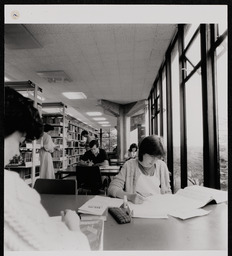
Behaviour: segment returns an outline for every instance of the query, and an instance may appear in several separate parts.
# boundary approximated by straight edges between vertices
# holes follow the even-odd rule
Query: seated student
[[[89,150],[90,149],[89,144],[92,140],[95,140],[95,137],[90,136],[88,132],[89,131],[83,130],[81,134],[81,139],[83,139],[84,137],[85,141],[81,143],[81,146],[84,146],[86,150]]]
[[[108,189],[108,195],[114,197],[122,198],[127,195],[128,200],[136,204],[143,203],[144,197],[150,195],[154,194],[158,194],[171,193],[169,173],[168,169],[164,161],[159,159],[164,155],[164,151],[163,146],[159,137],[157,136],[147,136],[141,141],[139,148],[139,153],[138,158],[126,161],[118,175],[112,180]]]
[[[83,165],[87,166],[91,166],[95,165],[96,166],[109,165],[109,164],[106,152],[104,149],[99,148],[99,146],[98,141],[94,140],[92,140],[89,144],[90,150],[86,151],[84,155],[81,158],[80,164]]]
[[[16,172],[4,170],[4,250],[19,251],[32,251],[37,250],[41,251],[56,250],[90,250],[88,239],[80,230],[79,222],[80,220],[75,211],[67,210],[61,212],[62,217],[62,221],[58,222],[54,222],[40,203],[40,195],[23,181]],[[4,142],[5,146],[4,155],[4,162],[6,166],[14,155],[19,155],[19,144],[26,139],[32,140],[40,138],[43,132],[43,124],[37,109],[33,107],[33,102],[7,86],[5,92],[4,132]]]
[[[138,148],[136,143],[132,143],[130,146],[130,149],[129,147],[128,151],[124,156],[126,160],[128,160],[132,158],[136,158],[137,156],[137,152]]]

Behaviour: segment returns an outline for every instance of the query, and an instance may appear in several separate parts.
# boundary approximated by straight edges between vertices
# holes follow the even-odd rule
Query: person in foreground
[[[41,251],[56,250],[90,250],[90,248],[87,237],[80,231],[79,218],[75,211],[65,210],[61,212],[61,222],[55,221],[51,218],[43,207],[40,202],[40,195],[23,181],[16,172],[4,170],[4,250],[19,251],[32,251],[37,250]],[[33,107],[33,102],[9,87],[5,87],[5,104],[4,127],[4,141],[5,145],[4,156],[4,164],[7,165],[12,157],[19,154],[19,144],[25,140],[30,140],[39,139],[43,132],[43,124],[37,109]]]
[[[132,202],[136,204],[141,204],[145,199],[148,195],[171,193],[169,173],[167,166],[164,161],[161,160],[164,154],[164,150],[163,146],[159,137],[152,135],[153,136],[148,136],[143,139],[139,146],[138,154],[138,158],[126,161],[118,175],[112,180],[108,189],[108,195],[113,197],[124,198],[124,195],[127,195],[127,199]]]

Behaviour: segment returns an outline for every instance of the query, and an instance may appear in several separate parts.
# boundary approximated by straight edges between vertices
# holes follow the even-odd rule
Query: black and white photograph
[[[226,256],[228,252],[228,14],[227,4],[177,5],[128,5],[28,4],[22,5],[4,4],[4,175],[4,210],[3,251],[5,255],[34,255],[37,251],[41,255],[95,255],[138,255],[211,255]]]

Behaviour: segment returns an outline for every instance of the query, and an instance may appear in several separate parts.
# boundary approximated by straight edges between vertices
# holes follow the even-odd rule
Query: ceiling
[[[176,24],[89,24],[27,24],[23,25],[7,24],[5,27],[5,76],[12,81],[25,81],[30,80],[43,89],[43,96],[46,102],[62,102],[68,106],[68,111],[77,118],[87,123],[97,129],[104,128],[85,113],[92,111],[98,111],[102,112],[104,117],[109,121],[112,127],[116,126],[116,118],[109,112],[104,110],[99,104],[99,100],[103,99],[121,104],[126,104],[148,98],[149,93],[159,68],[164,58],[165,52],[176,30]],[[63,71],[68,77],[69,82],[65,80],[56,82],[46,80],[37,74],[42,71]],[[70,100],[63,96],[61,92],[84,92],[88,99]]]

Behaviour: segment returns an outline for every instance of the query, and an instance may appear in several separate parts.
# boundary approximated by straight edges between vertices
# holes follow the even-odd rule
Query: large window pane
[[[163,98],[163,142],[165,149],[166,153],[167,151],[167,113],[166,108],[167,110],[166,97],[166,80],[165,71],[163,71],[162,76],[162,90],[163,94],[162,92]],[[167,159],[167,155],[165,155],[165,160]]]
[[[220,181],[222,190],[228,190],[228,148],[227,144],[228,138],[228,131],[227,127],[228,121],[227,117],[228,113],[227,90],[228,85],[227,78],[227,43],[227,39],[222,42],[222,44],[216,49],[217,61],[217,83],[218,109],[219,132],[219,144],[220,166]]]
[[[186,84],[186,108],[187,130],[187,149],[188,181],[188,185],[194,184],[198,184],[203,185],[203,135],[202,112],[202,97],[201,80],[201,76],[196,72]]]
[[[173,122],[173,148],[174,156],[173,154],[174,166],[174,192],[181,188],[180,183],[180,175],[181,177],[180,170],[180,114],[179,93],[179,71],[178,52],[177,48],[176,46],[172,52],[171,59],[172,62],[171,67],[171,71],[172,77],[171,75],[172,83],[172,102]]]

